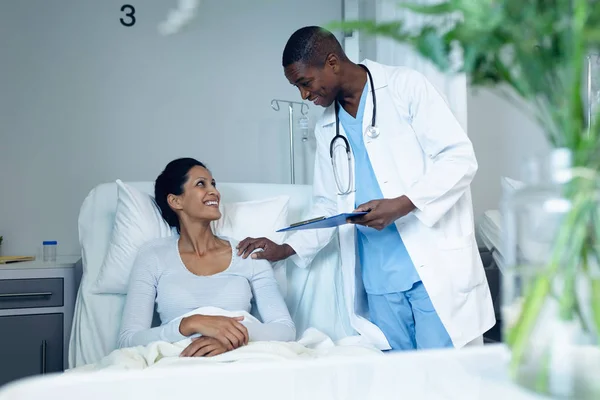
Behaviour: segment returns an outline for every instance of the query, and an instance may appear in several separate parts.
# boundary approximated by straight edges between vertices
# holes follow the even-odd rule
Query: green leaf
[[[395,21],[386,23],[376,23],[373,21],[365,21],[351,20],[342,22],[336,21],[326,25],[327,29],[334,30],[339,30],[348,33],[355,31],[360,31],[369,35],[385,37],[388,37],[399,42],[409,41],[411,36],[402,32],[403,23],[399,21]]]
[[[447,2],[432,4],[404,3],[400,3],[399,6],[401,8],[405,8],[416,13],[424,15],[440,15],[455,12],[457,8],[457,4],[453,1],[445,1]]]
[[[415,39],[415,46],[418,51],[437,66],[440,70],[445,71],[449,70],[450,64],[449,58],[450,52],[450,48],[445,42],[443,36],[438,35],[435,28],[430,27],[422,30],[420,35]]]

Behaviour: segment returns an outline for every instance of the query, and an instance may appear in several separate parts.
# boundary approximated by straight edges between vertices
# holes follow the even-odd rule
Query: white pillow
[[[221,203],[222,218],[212,224],[213,232],[218,235],[228,237],[240,241],[248,237],[265,237],[279,244],[283,243],[287,232],[276,233],[277,230],[287,226],[288,222],[288,210],[289,196],[279,196],[273,198],[253,201],[230,203]],[[287,297],[287,284],[286,263],[283,261],[272,264],[274,275],[282,295]]]
[[[100,269],[94,292],[99,293],[125,294],[127,290],[130,272],[139,248],[147,242],[156,238],[170,236],[175,233],[162,217],[160,211],[154,202],[154,198],[148,194],[117,180],[118,196],[115,219],[111,238],[106,256]]]
[[[151,240],[178,234],[176,230],[170,227],[163,218],[152,196],[133,187],[117,179],[118,195],[114,227],[106,256],[100,270],[94,290],[95,293],[126,294],[131,270],[140,247]],[[273,198],[246,202],[220,203],[222,218],[212,224],[214,234],[240,240],[249,237],[267,237],[278,243],[283,242],[285,233],[275,233],[277,229],[287,226],[289,196],[281,196]],[[285,291],[285,269],[277,268],[275,273],[282,290]]]
[[[280,244],[284,241],[286,232],[277,233],[276,231],[287,226],[289,196],[279,196],[271,198],[252,201],[227,203],[228,202],[221,202],[220,209],[222,216],[218,221],[214,221],[212,225],[213,231],[216,235],[229,237],[240,241],[248,237],[266,237],[278,244]]]

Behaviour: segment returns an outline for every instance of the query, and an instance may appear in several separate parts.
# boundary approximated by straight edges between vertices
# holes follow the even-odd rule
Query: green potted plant
[[[509,368],[512,378],[520,384],[541,393],[581,399],[600,398],[600,279],[600,126],[591,113],[588,100],[583,95],[589,54],[600,49],[600,4],[590,0],[450,0],[439,4],[397,4],[417,14],[427,15],[431,22],[417,29],[406,29],[402,21],[381,22],[362,20],[331,23],[330,29],[355,30],[408,44],[442,71],[465,73],[471,87],[489,87],[511,100],[515,106],[526,109],[542,127],[553,149],[547,156],[533,164],[538,174],[502,202],[507,222],[505,240],[508,270],[503,279],[503,303],[504,341],[512,353]],[[454,62],[455,51],[462,51],[462,63],[458,68]]]

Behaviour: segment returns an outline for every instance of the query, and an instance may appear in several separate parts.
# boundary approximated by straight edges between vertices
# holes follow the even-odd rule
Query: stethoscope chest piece
[[[370,138],[377,138],[380,134],[379,128],[371,125],[367,127],[366,131],[366,135]]]

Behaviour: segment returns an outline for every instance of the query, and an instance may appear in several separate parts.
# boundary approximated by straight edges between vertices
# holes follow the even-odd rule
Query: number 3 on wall
[[[125,17],[128,17],[128,19],[120,18],[120,21],[123,26],[129,27],[133,26],[136,22],[135,13],[135,9],[132,5],[126,4],[121,7],[120,11],[122,12],[126,12]]]

